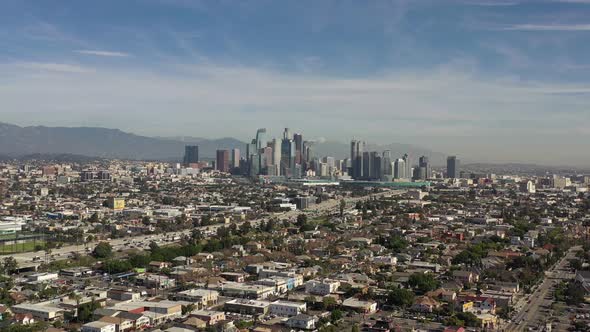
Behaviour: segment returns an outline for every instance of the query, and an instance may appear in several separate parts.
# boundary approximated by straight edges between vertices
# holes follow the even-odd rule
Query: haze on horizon
[[[258,127],[267,127],[277,138],[285,126],[303,132],[306,136],[344,142],[354,137],[377,143],[397,142],[417,145],[470,160],[486,162],[520,162],[553,165],[590,166],[590,78],[590,0],[496,0],[336,1],[320,0],[286,1],[108,0],[89,2],[66,0],[58,3],[27,0],[6,0],[0,6],[0,122],[28,125],[109,127],[149,136],[235,137],[242,140],[251,139]]]

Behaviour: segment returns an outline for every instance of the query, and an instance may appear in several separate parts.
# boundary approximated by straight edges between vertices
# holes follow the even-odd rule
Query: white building
[[[288,317],[296,316],[305,312],[307,308],[306,303],[302,303],[278,300],[270,304],[270,314],[279,316]]]
[[[341,286],[339,281],[324,279],[325,280],[319,281],[313,280],[309,281],[305,284],[307,293],[325,296],[326,295],[333,293]]]
[[[81,332],[116,332],[116,325],[111,323],[100,321],[95,321],[85,324],[81,327]]]

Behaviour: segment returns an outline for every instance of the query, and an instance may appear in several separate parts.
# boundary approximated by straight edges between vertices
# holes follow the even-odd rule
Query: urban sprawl
[[[529,174],[506,169],[505,174],[492,174],[461,164],[456,156],[448,156],[446,165],[431,165],[428,156],[392,155],[391,151],[369,151],[364,141],[352,140],[349,157],[344,159],[315,155],[315,143],[285,129],[281,139],[268,139],[266,129],[258,129],[255,138],[242,149],[218,150],[214,161],[201,159],[198,145],[187,145],[179,163],[97,159],[76,161],[18,160],[0,162],[0,330],[11,332],[61,331],[105,332],[150,331],[182,332],[203,331],[379,331],[590,331],[590,221],[590,173]]]

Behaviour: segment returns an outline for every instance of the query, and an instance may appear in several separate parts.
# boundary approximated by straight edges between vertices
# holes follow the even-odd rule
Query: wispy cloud
[[[516,24],[514,25],[508,26],[501,29],[501,30],[518,31],[590,31],[590,24]]]
[[[77,50],[73,52],[80,54],[96,56],[107,57],[128,57],[131,55],[128,53],[110,51],[92,50]]]
[[[562,3],[566,3],[581,4],[590,4],[590,0],[554,0],[554,1]]]
[[[80,66],[71,64],[56,63],[30,62],[21,62],[14,64],[17,67],[28,70],[39,71],[55,72],[68,73],[75,73],[79,74],[86,73],[91,73],[95,71],[90,68]]]
[[[519,5],[521,3],[518,1],[503,1],[499,0],[495,1],[491,0],[490,1],[480,0],[468,0],[460,2],[463,3],[461,4],[476,6],[492,7],[511,6]]]

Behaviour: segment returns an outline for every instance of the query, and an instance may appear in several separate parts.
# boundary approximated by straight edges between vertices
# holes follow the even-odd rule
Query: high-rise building
[[[221,172],[229,172],[229,166],[230,154],[229,150],[217,150],[216,155],[216,169]]]
[[[295,133],[293,138],[295,145],[295,163],[300,165],[303,164],[304,151],[303,148],[303,137],[301,134]]]
[[[460,160],[455,156],[449,156],[447,159],[447,177],[450,178],[459,178],[460,176]]]
[[[233,148],[231,154],[231,168],[239,168],[240,166],[240,150],[236,148]]]
[[[258,150],[262,149],[267,146],[266,133],[266,128],[261,128],[257,130],[255,141],[256,139],[256,149]]]
[[[381,178],[382,180],[391,181],[391,180],[393,176],[393,170],[391,156],[391,150],[387,150],[383,152],[382,157],[382,171]]]
[[[401,158],[395,161],[394,166],[394,178],[397,179],[403,179],[407,178],[406,173],[406,169],[405,160]]]
[[[363,178],[364,167],[363,164],[363,152],[365,143],[354,139],[351,143],[351,176],[355,179],[359,179]]]
[[[261,155],[263,159],[261,163],[261,166],[266,169],[272,165],[273,157],[273,151],[272,147],[268,146],[266,147],[264,147],[261,151]]]
[[[412,166],[412,161],[410,156],[406,153],[403,157],[405,167],[405,171],[404,172],[405,176],[404,179],[411,179],[413,175]]]
[[[429,158],[426,156],[421,156],[419,159],[418,170],[417,170],[415,178],[419,180],[425,180],[431,178],[431,167],[429,162]]]
[[[184,158],[183,160],[185,165],[188,165],[194,163],[199,163],[199,147],[195,145],[188,145],[186,146],[185,147],[185,151]]]
[[[281,173],[287,176],[292,176],[295,165],[295,143],[292,139],[288,138],[283,138],[281,145]],[[285,128],[286,132],[289,130]]]
[[[273,152],[272,165],[276,167],[274,167],[277,176],[280,175],[280,171],[281,167],[280,168],[281,162],[281,144],[279,140],[273,138],[272,145]],[[277,173],[276,169],[277,170],[279,171]]]

